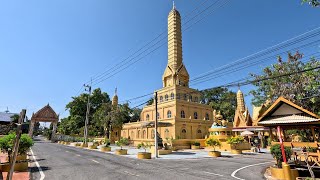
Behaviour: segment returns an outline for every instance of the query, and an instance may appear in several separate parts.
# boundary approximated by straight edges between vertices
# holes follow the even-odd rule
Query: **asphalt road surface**
[[[39,138],[35,138],[35,144],[32,148],[33,156],[31,154],[31,179],[37,180],[41,179],[56,180],[98,180],[119,179],[123,180],[128,179],[141,179],[182,180],[202,180],[206,179],[223,180],[236,179],[255,180],[264,179],[263,174],[265,170],[271,163],[272,159],[270,154],[243,155],[217,158],[211,158],[170,160],[166,159],[140,160],[121,156],[83,149],[52,143]]]

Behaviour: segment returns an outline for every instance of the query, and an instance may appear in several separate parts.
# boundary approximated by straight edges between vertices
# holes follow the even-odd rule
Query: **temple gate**
[[[54,141],[55,133],[56,133],[57,125],[59,118],[59,117],[51,107],[49,104],[47,105],[34,114],[34,112],[32,115],[29,127],[29,136],[32,137],[33,135],[34,126],[36,122],[50,122],[53,124],[53,128],[51,138],[52,141]]]

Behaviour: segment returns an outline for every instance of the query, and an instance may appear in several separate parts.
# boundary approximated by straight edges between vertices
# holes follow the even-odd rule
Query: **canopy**
[[[248,130],[244,131],[241,133],[241,136],[249,136],[254,135],[254,133],[250,131],[246,131]]]

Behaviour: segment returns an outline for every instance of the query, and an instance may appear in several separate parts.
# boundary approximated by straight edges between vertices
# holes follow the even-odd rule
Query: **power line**
[[[111,72],[106,71],[101,77],[95,79],[94,81],[97,81],[93,84],[95,85],[100,83],[112,77],[122,71],[128,68],[128,67],[142,59],[156,50],[163,46],[166,43],[164,43],[154,49],[152,51],[148,53],[144,56],[126,66],[125,65],[127,64],[122,64],[117,67],[113,68],[113,70],[111,70]],[[146,52],[150,49],[150,47],[140,53],[136,56],[132,58],[127,62],[126,63],[133,61],[134,59],[139,57],[141,55]],[[168,35],[162,38],[152,45],[151,48],[158,44],[163,40],[167,38],[170,34],[168,34]],[[197,17],[200,13],[201,14],[208,10],[208,8],[204,9],[204,10],[197,14],[196,15]],[[209,7],[211,7],[218,2],[221,2],[218,0],[217,1],[210,5]],[[183,24],[184,25],[190,22],[191,21],[188,21]],[[119,70],[119,68],[123,67],[124,65],[125,67]],[[195,24],[195,23],[189,26],[190,27]],[[159,38],[156,38],[153,40],[157,39]],[[153,41],[154,40],[150,41],[153,42]],[[218,7],[219,8],[222,6]],[[183,29],[182,31],[184,31]],[[123,62],[125,62],[124,60]],[[112,73],[114,74],[111,74]],[[112,75],[109,75],[110,74]],[[108,75],[110,76],[107,76]]]
[[[314,29],[289,39],[277,44],[252,54],[227,64],[215,69],[209,71],[200,75],[192,80],[193,81],[201,78],[208,75],[208,74],[213,73],[218,70],[224,69],[227,67],[233,66],[235,64],[239,64],[243,61],[245,61],[249,58],[254,59],[255,57],[256,59],[258,54],[260,58],[263,55],[270,53],[270,51],[273,52],[278,49],[281,48],[287,47],[288,45],[292,45],[293,42],[290,43],[286,45],[285,43],[289,42],[295,39],[294,44],[298,42],[301,42],[301,40],[295,40],[296,39],[310,33],[314,31],[316,31],[316,32],[312,34],[307,36],[309,38],[319,35],[320,32],[317,30],[320,30],[320,27],[318,27]],[[278,46],[282,44],[284,44],[283,46],[277,47]],[[306,37],[305,37],[301,39],[304,40],[305,40]]]

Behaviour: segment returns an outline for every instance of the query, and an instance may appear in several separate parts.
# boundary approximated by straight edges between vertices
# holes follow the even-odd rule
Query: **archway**
[[[53,128],[51,137],[51,141],[54,141],[55,133],[56,133],[57,125],[59,118],[59,117],[51,107],[49,104],[48,104],[37,112],[32,114],[32,115],[29,127],[29,136],[32,137],[33,135],[34,126],[36,122],[50,122],[53,124]]]

